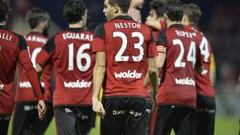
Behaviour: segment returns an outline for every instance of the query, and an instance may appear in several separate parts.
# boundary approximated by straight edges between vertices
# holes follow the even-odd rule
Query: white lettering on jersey
[[[29,81],[22,81],[24,82],[19,82],[19,87],[22,88],[32,88],[32,87]],[[45,83],[43,82],[41,82],[41,86],[44,87],[45,87]]]
[[[6,33],[0,33],[0,39],[7,40],[7,41],[11,41],[12,37],[12,36]]]
[[[92,41],[93,39],[93,34],[78,33],[66,32],[68,33],[63,33],[62,35],[64,40],[71,39],[76,39],[81,40]]]
[[[177,30],[175,31],[178,36],[190,38],[192,39],[193,38],[197,35],[196,34],[195,32],[189,32]]]
[[[64,82],[64,87],[67,88],[90,88],[92,83],[93,82],[89,82],[84,80],[78,80],[74,81]]]
[[[36,36],[29,36],[25,39],[28,41],[38,42],[44,44],[46,44],[47,40],[48,39]]]
[[[128,70],[127,72],[113,73],[115,74],[115,78],[126,78],[124,79],[128,78],[133,79],[133,78],[138,79],[142,77],[142,73],[137,73],[137,71],[136,70],[132,71]]]
[[[129,22],[125,22],[121,23],[114,23],[115,28],[118,29],[122,29],[126,28],[126,29],[130,28],[137,29],[141,29],[141,25],[142,24],[138,23],[133,22],[135,23]]]
[[[195,86],[195,80],[192,79],[188,77],[187,78],[183,78],[179,79],[175,78],[175,83],[178,85],[182,85]]]

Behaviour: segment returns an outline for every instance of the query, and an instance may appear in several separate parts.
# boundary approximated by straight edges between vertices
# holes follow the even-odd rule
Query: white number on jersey
[[[40,53],[41,49],[41,47],[37,47],[39,48],[35,48],[32,52],[31,57],[30,55],[31,61],[32,62],[34,69],[36,66],[36,58],[39,53]],[[29,47],[28,48],[29,50]]]
[[[207,62],[209,61],[210,53],[208,47],[209,46],[208,43],[207,39],[204,37],[203,37],[201,42],[200,45],[200,51],[201,55],[205,56],[204,57],[204,61]]]
[[[90,44],[88,43],[81,45],[78,50],[77,52],[76,59],[77,68],[82,72],[83,72],[87,71],[90,67],[91,63],[91,58],[89,54],[88,53],[84,53],[84,52],[86,49],[90,49]],[[72,43],[68,45],[69,57],[68,56],[69,60],[68,65],[68,70],[74,70],[74,44]],[[85,59],[86,62],[84,66],[82,63],[82,59]]]
[[[174,46],[178,45],[180,48],[180,53],[176,60],[174,65],[176,66],[174,67],[184,67],[186,66],[186,62],[184,61],[182,61],[185,51],[184,46],[181,40],[179,39],[175,39],[173,40],[173,44]],[[195,66],[196,60],[196,45],[194,41],[191,41],[191,42],[187,56],[187,61],[189,61],[193,63],[193,67]]]
[[[113,37],[120,37],[122,41],[122,44],[120,49],[117,54],[116,53],[115,60],[116,62],[127,61],[129,60],[129,56],[123,56],[123,54],[125,51],[127,47],[127,42],[128,40],[126,35],[122,32],[113,32]],[[144,38],[142,34],[139,32],[134,32],[131,34],[132,38],[136,38],[135,37],[139,39],[139,42],[138,43],[134,43],[134,48],[139,50],[139,55],[137,56],[132,56],[132,58],[134,62],[138,62],[142,60],[143,59],[144,51],[143,47],[142,46],[144,42]]]

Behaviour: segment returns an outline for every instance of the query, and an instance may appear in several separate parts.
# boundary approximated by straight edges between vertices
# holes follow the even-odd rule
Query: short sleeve
[[[97,26],[95,30],[94,38],[92,42],[92,52],[104,52],[105,50],[104,35],[105,35],[104,24],[101,24]]]
[[[157,56],[157,51],[155,42],[151,31],[150,33],[150,41],[148,47],[148,57],[151,58]]]
[[[19,39],[18,44],[20,48],[21,52],[23,50],[27,50],[27,45],[25,39],[21,36],[19,36]]]

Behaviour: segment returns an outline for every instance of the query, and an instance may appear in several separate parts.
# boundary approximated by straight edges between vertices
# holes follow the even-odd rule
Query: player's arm
[[[37,73],[34,69],[28,53],[26,43],[23,37],[19,37],[20,52],[18,58],[19,61],[23,68],[25,72],[25,74],[32,86],[35,97],[39,100],[38,103],[39,117],[42,118],[46,111],[46,107],[44,102],[43,100],[43,96],[41,92],[40,83]]]
[[[98,96],[99,96],[102,85],[104,79],[106,67],[106,60],[105,45],[103,37],[104,37],[104,26],[105,25],[102,24],[98,25],[95,31],[95,34],[94,39],[92,42],[92,50],[95,54],[96,52],[96,60],[93,73],[93,88],[92,105],[92,110],[101,116],[105,115],[105,111],[101,102],[100,100],[99,102]]]
[[[216,67],[215,58],[213,53],[211,53],[210,58],[211,59],[210,62],[210,79],[213,86],[215,82],[216,72]]]
[[[54,37],[50,39],[47,43],[42,49],[38,55],[37,54],[36,61],[36,65],[35,69],[37,72],[41,72],[42,71],[44,66],[45,66],[51,57],[53,53],[55,48]]]
[[[157,92],[158,88],[158,71],[156,63],[157,54],[156,45],[154,41],[152,34],[151,37],[148,48],[148,71],[149,79],[151,82],[153,90],[154,95],[153,96],[155,99],[155,93]]]
[[[160,32],[158,36],[157,42],[156,43],[158,56],[157,57],[156,64],[158,69],[160,73],[162,73],[161,69],[162,70],[163,69],[166,57],[166,49],[167,41],[166,37],[165,32]],[[161,74],[159,75],[162,76]]]
[[[97,52],[96,57],[96,61],[93,73],[93,94],[92,98],[93,106],[93,110],[97,113],[101,115],[105,115],[103,114],[105,113],[101,102],[99,101],[98,96],[99,96],[102,85],[104,79],[106,62],[106,56],[105,52]]]

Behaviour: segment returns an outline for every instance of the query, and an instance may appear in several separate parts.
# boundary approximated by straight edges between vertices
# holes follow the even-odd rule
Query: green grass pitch
[[[228,117],[218,117],[216,118],[215,131],[215,135],[238,135],[239,127],[239,122],[238,118]],[[56,135],[55,124],[54,126],[54,121],[52,121],[51,124],[47,130],[45,134],[46,135]],[[92,135],[99,135],[99,119],[97,119],[96,124],[96,128],[92,129],[91,133],[89,134]],[[9,135],[11,135],[11,133],[9,130]],[[11,131],[11,127],[10,125],[10,129]],[[171,134],[174,135],[174,133]]]

